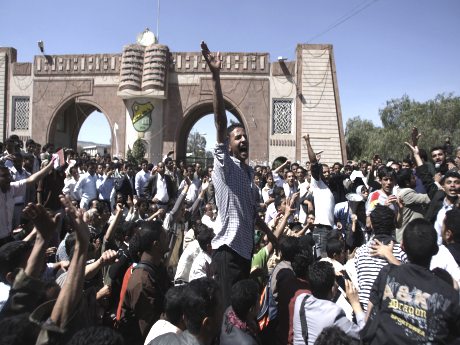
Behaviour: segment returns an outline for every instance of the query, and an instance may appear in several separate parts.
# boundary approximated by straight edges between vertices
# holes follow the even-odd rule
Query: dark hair
[[[196,237],[200,247],[203,251],[207,251],[207,246],[211,244],[211,242],[215,235],[214,234],[213,230],[208,227],[205,225],[203,225],[207,228],[203,228]]]
[[[337,326],[330,326],[332,327],[327,327],[323,329],[316,339],[314,345],[350,345],[359,344],[359,342],[346,334],[344,331]]]
[[[403,243],[404,249],[410,262],[416,264],[423,266],[429,266],[432,256],[436,254],[438,250],[437,239],[437,235],[436,231],[431,223],[424,219],[421,218],[410,221],[403,232]]]
[[[370,213],[370,217],[373,231],[375,235],[382,234],[391,235],[395,229],[395,216],[393,211],[389,207],[381,205],[376,205],[375,209]]]
[[[207,317],[212,316],[217,312],[216,308],[223,302],[219,302],[220,296],[218,284],[215,280],[208,278],[200,278],[190,282],[184,289],[183,298],[183,306],[185,322],[187,329],[191,334],[195,335],[199,334],[203,320]]]
[[[168,321],[174,325],[177,326],[183,317],[183,297],[185,286],[181,285],[182,286],[176,286],[172,287],[166,292],[165,297],[165,313]]]
[[[131,257],[133,258],[134,262],[138,262],[142,253],[150,249],[154,241],[158,241],[163,230],[160,222],[145,222],[139,222],[139,228],[130,240],[129,245],[129,252]]]
[[[232,123],[231,125],[227,127],[226,134],[227,132],[227,137],[230,137],[231,132],[236,128],[243,128],[244,130],[244,126],[240,123]]]
[[[304,248],[296,255],[291,263],[292,268],[297,278],[304,279],[308,279],[309,266],[313,263],[314,259],[312,251],[310,247],[305,247],[307,248]]]
[[[444,222],[446,230],[450,230],[452,232],[454,241],[456,243],[460,243],[460,209],[456,208],[452,208],[454,209],[447,211],[445,215]]]
[[[298,237],[288,236],[281,236],[281,237],[279,241],[279,248],[283,260],[291,262],[294,258],[296,254],[300,251],[300,246]]]
[[[68,258],[71,260],[73,253],[74,248],[76,241],[76,236],[75,232],[70,232],[66,237],[64,243],[65,247],[65,251]]]
[[[419,154],[423,161],[427,161],[428,160],[428,156],[426,150],[424,149],[419,149]]]
[[[410,184],[411,178],[413,174],[412,170],[407,168],[404,168],[400,170],[397,175],[397,182],[400,188],[405,188],[410,186]]]
[[[395,174],[393,169],[390,167],[382,166],[378,171],[378,175],[379,179],[381,179],[385,177],[395,178]]]
[[[40,328],[36,324],[29,321],[29,313],[23,313],[11,316],[2,318],[0,325],[0,344],[11,345],[26,345],[35,344],[36,341],[39,334]]]
[[[331,263],[324,261],[317,261],[310,266],[308,275],[312,294],[316,297],[320,299],[327,299],[328,295],[332,288],[335,282],[335,272],[333,267]]]
[[[123,337],[119,333],[109,327],[95,326],[85,328],[81,329],[72,336],[67,345],[124,345],[125,343]]]
[[[29,242],[21,241],[14,241],[5,244],[0,247],[0,281],[6,283],[6,275],[10,272],[14,272],[24,261],[26,257],[29,253],[32,247]]]
[[[334,238],[332,238],[328,240],[326,244],[326,252],[328,257],[331,258],[332,258],[334,254],[340,255],[343,252],[344,248],[344,242]]]
[[[25,144],[26,147],[30,145],[35,145],[35,144],[34,140],[30,138],[30,139],[27,140]]]
[[[235,313],[241,321],[245,321],[248,313],[251,307],[255,306],[258,302],[259,296],[258,288],[258,284],[254,281],[250,279],[245,279],[239,281],[232,286],[231,293],[231,305]]]
[[[444,184],[446,179],[449,178],[456,178],[460,179],[460,173],[456,171],[452,170],[448,170],[443,177],[440,182],[442,186]]]
[[[430,153],[430,154],[434,151],[441,150],[444,154],[444,148],[441,146],[435,146],[431,148]]]
[[[413,163],[411,159],[410,158],[406,158],[401,161],[404,163],[410,164],[408,165],[412,167]]]
[[[276,195],[275,198],[274,202],[275,206],[275,209],[278,210],[278,209],[281,205],[286,199],[287,198],[283,195],[284,196]]]

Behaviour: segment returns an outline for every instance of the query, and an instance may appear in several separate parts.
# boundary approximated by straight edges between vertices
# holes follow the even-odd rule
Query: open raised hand
[[[43,239],[47,241],[51,239],[56,230],[57,225],[60,215],[59,213],[52,217],[42,205],[38,204],[29,203],[24,209],[23,211],[26,216],[27,217],[32,220],[36,229]]]
[[[60,200],[64,207],[67,215],[68,215],[69,221],[76,234],[76,238],[77,242],[83,247],[81,248],[87,248],[89,243],[89,230],[87,224],[83,220],[83,214],[82,210],[78,209],[72,204],[71,199],[67,196],[65,197],[61,195]]]

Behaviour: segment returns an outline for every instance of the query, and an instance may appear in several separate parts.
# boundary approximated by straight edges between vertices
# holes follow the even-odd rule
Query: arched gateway
[[[36,56],[33,63],[16,63],[16,51],[12,48],[0,48],[0,139],[15,133],[24,139],[31,138],[41,143],[54,142],[56,146],[75,147],[79,130],[86,117],[95,110],[102,112],[108,120],[112,134],[111,155],[124,156],[137,138],[143,138],[148,145],[147,150],[149,160],[157,162],[166,151],[175,150],[177,159],[185,157],[187,136],[194,124],[203,116],[212,112],[212,85],[209,70],[199,52],[169,52],[168,46],[156,44],[145,46],[135,44],[124,47],[123,54],[111,54]],[[296,60],[270,62],[268,53],[222,53],[221,82],[227,109],[245,126],[251,143],[249,157],[253,164],[267,164],[280,155],[303,163],[307,158],[307,150],[301,139],[304,133],[309,132],[315,150],[324,150],[322,160],[329,163],[346,159],[339,97],[332,46],[298,44],[296,51]]]

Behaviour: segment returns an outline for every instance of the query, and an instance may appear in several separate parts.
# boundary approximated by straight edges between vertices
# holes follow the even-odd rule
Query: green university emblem
[[[135,129],[139,132],[143,132],[147,131],[150,127],[152,122],[151,116],[153,109],[154,111],[154,106],[150,102],[142,104],[135,102],[132,107],[133,116],[132,123]]]

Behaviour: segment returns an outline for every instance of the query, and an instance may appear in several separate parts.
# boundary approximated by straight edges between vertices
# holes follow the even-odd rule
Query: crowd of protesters
[[[460,273],[460,148],[454,149],[451,144],[432,148],[429,154],[418,146],[419,134],[415,128],[406,144],[408,155],[403,159],[383,159],[377,154],[369,161],[348,161],[327,166],[313,149],[309,135],[304,136],[309,162],[280,161],[272,166],[248,166],[249,142],[243,126],[235,123],[228,127],[220,81],[220,57],[209,52],[206,44],[202,43],[202,52],[212,74],[217,141],[213,165],[187,164],[173,159],[174,152],[167,152],[160,162],[142,161],[139,165],[108,155],[91,156],[63,148],[59,156],[53,144],[40,145],[31,139],[24,143],[16,136],[9,137],[1,147],[0,169],[0,344],[210,344],[387,344],[454,343],[460,339],[460,312],[459,295]]]

